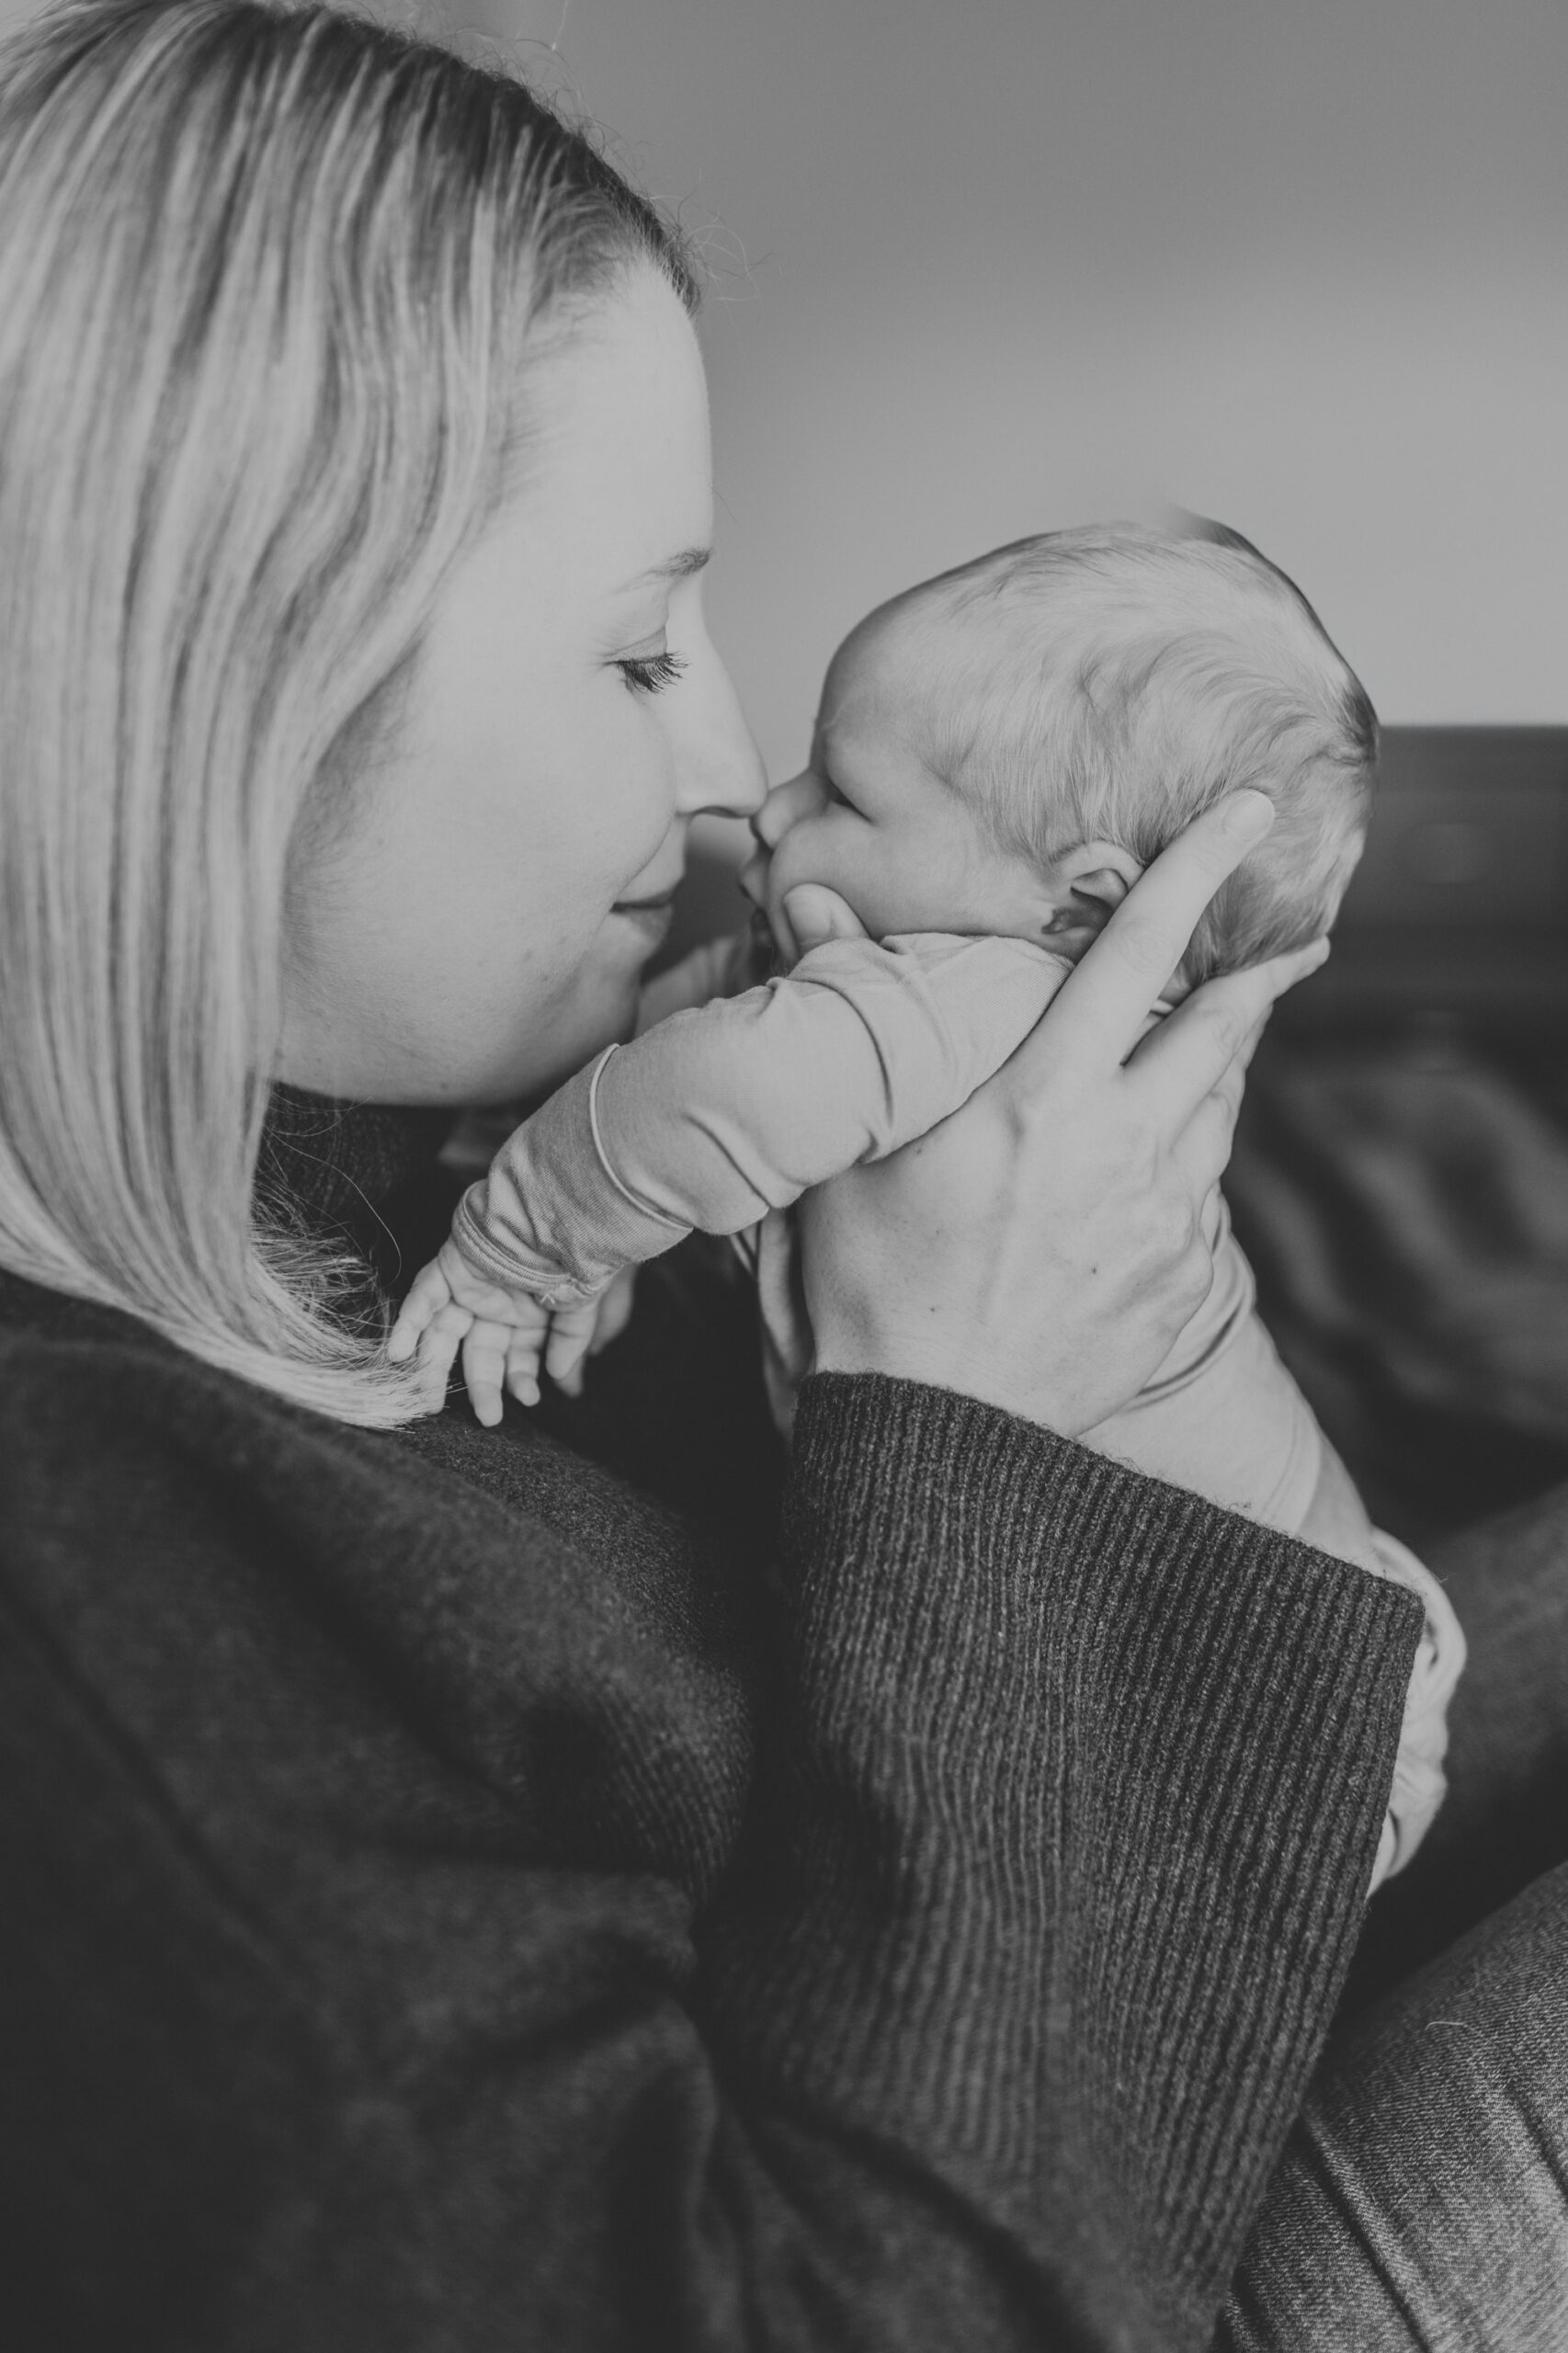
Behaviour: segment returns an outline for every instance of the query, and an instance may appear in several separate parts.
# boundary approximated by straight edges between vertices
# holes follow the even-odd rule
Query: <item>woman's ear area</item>
[[[1051,912],[1041,931],[1054,945],[1080,953],[1104,926],[1144,870],[1140,861],[1123,847],[1096,839],[1065,851],[1052,860],[1045,878]]]

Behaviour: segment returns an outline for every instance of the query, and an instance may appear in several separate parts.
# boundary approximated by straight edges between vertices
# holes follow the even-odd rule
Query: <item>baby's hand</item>
[[[416,1278],[403,1305],[388,1343],[389,1358],[403,1363],[416,1352],[422,1370],[444,1391],[460,1347],[464,1380],[477,1419],[489,1427],[502,1419],[504,1391],[528,1407],[539,1404],[541,1352],[544,1370],[571,1394],[581,1392],[583,1359],[594,1343],[602,1347],[623,1327],[631,1311],[631,1269],[618,1277],[602,1295],[552,1310],[526,1291],[493,1284],[475,1275],[450,1241]]]
[[[460,1347],[464,1379],[477,1418],[490,1427],[502,1419],[504,1388],[528,1406],[538,1404],[540,1359],[551,1322],[551,1312],[529,1293],[490,1283],[473,1274],[449,1240],[434,1260],[420,1271],[403,1304],[387,1346],[390,1360],[402,1363],[416,1353],[421,1370],[443,1392]]]

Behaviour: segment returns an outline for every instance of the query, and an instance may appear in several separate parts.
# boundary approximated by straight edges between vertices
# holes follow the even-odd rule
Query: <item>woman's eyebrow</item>
[[[712,551],[710,546],[692,546],[649,568],[623,585],[629,590],[658,581],[672,582],[692,576],[705,567],[710,559]]]

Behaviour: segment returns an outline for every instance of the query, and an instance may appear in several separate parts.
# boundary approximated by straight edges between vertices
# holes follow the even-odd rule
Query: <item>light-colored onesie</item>
[[[747,969],[744,942],[711,947],[650,988],[639,1037],[598,1056],[511,1134],[458,1210],[452,1241],[475,1274],[556,1307],[596,1296],[625,1267],[658,1256],[691,1231],[750,1237],[769,1334],[775,1411],[787,1427],[794,1387],[811,1362],[786,1210],[807,1189],[853,1165],[883,1157],[954,1111],[1022,1042],[1072,969],[1067,961],[1018,939],[919,934],[885,941],[835,940],[809,950],[790,974],[725,995]],[[1213,1286],[1155,1374],[1130,1404],[1081,1437],[1086,1446],[1289,1534],[1301,1529],[1317,1487],[1325,1446],[1315,1419],[1257,1316],[1253,1276],[1217,1192],[1205,1228],[1215,1263]],[[1408,1859],[1441,1801],[1446,1707],[1464,1658],[1463,1636],[1437,1581],[1405,1548],[1380,1531],[1373,1540],[1383,1573],[1418,1593],[1427,1614],[1375,1881]]]

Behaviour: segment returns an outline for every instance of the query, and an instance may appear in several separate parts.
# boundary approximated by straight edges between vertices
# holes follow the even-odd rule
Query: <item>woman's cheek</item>
[[[644,722],[619,748],[613,773],[614,814],[601,830],[608,848],[612,847],[624,869],[623,881],[642,873],[667,837],[677,815],[677,781],[674,759],[661,734]]]
[[[668,826],[673,790],[670,756],[656,725],[619,676],[612,681],[595,680],[593,692],[570,706],[571,732],[564,731],[529,764],[545,785],[546,807],[538,813],[566,851],[569,863],[584,872],[597,861],[621,854],[649,835],[657,841]]]

